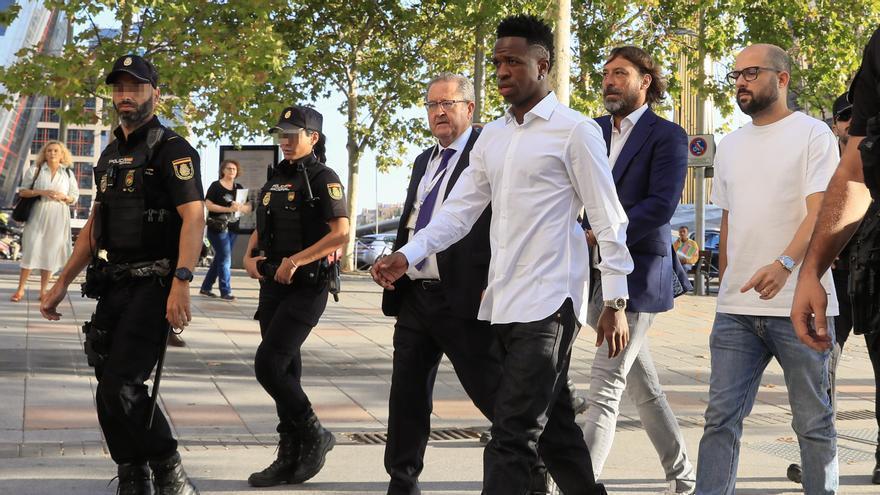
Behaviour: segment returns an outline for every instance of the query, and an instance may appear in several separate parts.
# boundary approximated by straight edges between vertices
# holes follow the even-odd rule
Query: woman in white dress
[[[70,151],[59,141],[52,140],[46,143],[39,152],[34,165],[26,170],[19,191],[20,197],[39,197],[31,210],[23,230],[21,268],[18,290],[11,296],[11,301],[18,302],[23,297],[27,280],[32,270],[40,270],[40,299],[46,290],[50,275],[62,268],[72,251],[72,244],[70,220],[70,206],[78,200],[79,193],[77,180],[71,168],[72,158]]]

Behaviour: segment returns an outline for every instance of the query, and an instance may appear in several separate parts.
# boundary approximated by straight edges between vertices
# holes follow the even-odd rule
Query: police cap
[[[123,74],[127,74],[144,83],[149,83],[155,88],[157,88],[159,76],[154,66],[148,61],[137,55],[130,54],[122,57],[116,60],[110,73],[106,77],[105,84],[114,84],[117,77]]]
[[[293,105],[283,110],[277,124],[268,130],[272,133],[305,129],[318,132],[322,132],[322,126],[323,118],[322,114],[312,108],[298,105]]]
[[[834,103],[832,109],[833,116],[835,120],[840,120],[842,115],[843,116],[842,120],[847,120],[851,117],[852,103],[848,102],[847,93],[844,93],[837,98]]]

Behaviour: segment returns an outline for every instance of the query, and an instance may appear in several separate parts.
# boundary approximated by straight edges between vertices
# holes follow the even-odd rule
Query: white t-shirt
[[[785,118],[768,125],[759,126],[749,123],[728,135],[718,144],[715,160],[715,174],[711,199],[719,207],[728,211],[727,266],[719,291],[717,311],[723,313],[762,316],[789,316],[799,269],[799,264],[788,278],[785,286],[772,300],[762,300],[754,288],[743,294],[739,289],[762,267],[774,261],[790,243],[807,212],[805,198],[811,194],[824,191],[839,162],[838,147],[833,133],[825,123],[799,112],[795,112]],[[836,316],[839,312],[830,270],[820,279],[828,295],[827,315]]]

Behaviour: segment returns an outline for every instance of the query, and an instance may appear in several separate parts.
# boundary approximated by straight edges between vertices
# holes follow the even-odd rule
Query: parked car
[[[392,253],[394,243],[396,240],[396,233],[388,234],[374,234],[362,236],[356,240],[355,250],[358,269],[366,269],[370,267],[379,256]]]

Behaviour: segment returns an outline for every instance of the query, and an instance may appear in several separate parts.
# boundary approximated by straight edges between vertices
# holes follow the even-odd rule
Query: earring
[[[539,74],[538,79],[539,80],[543,80],[545,76],[543,75],[545,74]]]

